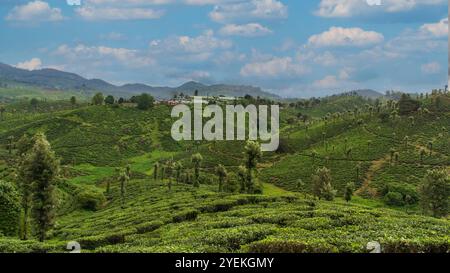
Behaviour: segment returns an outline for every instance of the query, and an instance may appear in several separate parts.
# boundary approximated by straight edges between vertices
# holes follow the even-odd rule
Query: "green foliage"
[[[102,93],[100,92],[99,92],[95,94],[92,99],[92,104],[95,105],[102,105],[104,101],[104,97]]]
[[[398,192],[390,191],[385,195],[384,200],[387,205],[396,206],[403,206],[404,204],[404,202],[402,194]]]
[[[144,93],[139,96],[136,97],[137,107],[138,109],[143,110],[147,110],[153,107],[154,102],[154,98],[150,95]]]
[[[347,183],[345,190],[344,197],[344,198],[348,203],[352,198],[353,194],[355,186],[354,187],[354,183]]]
[[[420,187],[421,199],[422,208],[423,208],[425,212],[435,217],[440,217],[445,216],[449,213],[450,181],[450,177],[445,169],[436,169],[434,170],[429,170],[426,175]]]
[[[317,168],[315,175],[312,176],[313,184],[313,191],[314,195],[320,199],[322,198],[328,201],[332,201],[336,195],[336,191],[333,189],[332,185],[332,181],[331,174],[330,170],[325,167],[321,168]]]
[[[413,99],[409,96],[405,94],[404,93],[401,97],[401,98],[398,103],[399,110],[399,114],[402,115],[408,115],[417,111],[420,107],[420,103],[416,100]]]
[[[87,190],[79,192],[77,195],[77,200],[81,207],[82,208],[87,210],[96,211],[102,208],[105,203],[106,203],[106,199],[103,193],[99,190],[95,190],[91,189],[92,190]]]
[[[115,99],[112,95],[108,95],[104,100],[105,104],[111,105],[115,103]]]
[[[16,236],[17,234],[20,214],[21,209],[20,204],[20,200],[19,195],[16,189],[12,183],[6,182],[0,180],[0,234],[8,236]]]

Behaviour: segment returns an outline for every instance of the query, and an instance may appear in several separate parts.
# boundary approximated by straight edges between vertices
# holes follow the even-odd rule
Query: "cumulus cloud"
[[[34,22],[57,21],[63,20],[64,18],[62,14],[61,9],[57,8],[52,8],[48,3],[43,1],[37,0],[38,1],[33,1],[23,5],[16,6],[6,15],[5,19],[8,21],[20,21],[25,22],[29,21]]]
[[[18,68],[33,71],[31,70],[36,70],[41,69],[42,62],[41,61],[39,58],[32,58],[32,59],[27,61],[21,62],[20,62],[15,66]]]
[[[269,29],[257,23],[248,23],[250,24],[238,25],[234,24],[230,24],[226,25],[220,29],[219,33],[223,35],[230,36],[238,36],[251,37],[262,36],[267,35],[272,33],[273,32]]]
[[[439,63],[435,62],[430,62],[432,63],[423,64],[421,67],[422,72],[425,74],[437,74],[441,71],[441,67]]]
[[[225,40],[217,38],[212,30],[207,30],[202,34],[198,36],[194,37],[186,36],[175,36],[167,38],[163,40],[154,40],[150,42],[150,50],[158,52],[165,51],[176,52],[199,53],[207,53],[213,51],[217,49],[227,49],[232,46],[232,42],[228,40]]]
[[[82,62],[98,66],[104,66],[109,65],[114,62],[130,67],[143,67],[155,64],[155,61],[151,58],[133,49],[119,48],[115,48],[104,46],[87,46],[83,44],[78,44],[77,46],[71,47],[67,45],[60,45],[53,54],[57,56],[60,56],[71,62]]]
[[[296,76],[304,74],[308,72],[308,69],[302,65],[293,61],[292,57],[274,57],[269,60],[265,61],[255,62],[247,64],[241,69],[240,74],[245,77],[261,77]]]
[[[107,7],[103,7],[85,6],[76,9],[77,14],[86,20],[92,21],[107,20],[139,20],[158,19],[164,15],[164,11],[160,10],[156,10],[147,8],[125,8]]]
[[[376,44],[381,42],[385,39],[383,35],[374,31],[366,31],[360,28],[352,28],[332,27],[327,31],[323,32],[323,33],[311,36],[307,42],[311,45],[320,47],[337,46],[364,46]]]
[[[445,4],[447,0],[382,0],[382,4],[377,6],[371,5],[366,1],[362,0],[321,0],[318,8],[315,13],[316,15],[324,17],[349,17],[357,15],[362,15],[374,12],[386,12],[391,13],[402,12],[414,9],[421,5],[438,5]]]
[[[228,1],[232,3],[225,3],[216,5],[209,15],[212,20],[218,22],[228,22],[234,20],[246,20],[258,18],[263,19],[286,18],[288,13],[288,9],[286,5],[279,1],[275,0],[250,0],[248,1]]]
[[[422,32],[430,34],[436,37],[444,37],[448,36],[448,18],[445,18],[436,23],[424,24],[420,29]]]

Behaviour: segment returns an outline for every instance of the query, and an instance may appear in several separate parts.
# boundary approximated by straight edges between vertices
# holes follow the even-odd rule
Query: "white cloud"
[[[441,71],[441,67],[439,63],[435,62],[430,62],[432,63],[423,64],[421,67],[422,72],[425,74],[437,74]]]
[[[234,24],[230,24],[226,25],[220,29],[219,33],[223,35],[230,36],[238,36],[251,37],[262,36],[267,35],[272,33],[273,32],[269,29],[257,23],[248,23],[250,24],[238,25]]]
[[[160,5],[169,4],[175,2],[174,0],[84,0],[84,4],[87,5],[108,6],[136,6],[155,5]]]
[[[224,40],[217,38],[212,30],[207,30],[202,34],[196,37],[184,36],[176,36],[168,38],[164,40],[154,40],[150,42],[150,50],[158,52],[166,51],[182,53],[182,52],[193,53],[207,53],[213,51],[217,49],[227,49],[232,46],[232,42],[228,40]]]
[[[352,28],[332,27],[327,31],[323,32],[323,33],[311,36],[307,42],[311,45],[320,47],[335,46],[365,46],[379,43],[383,41],[385,37],[381,34],[373,31],[366,31],[360,28]]]
[[[29,21],[36,22],[55,21],[59,21],[64,19],[60,8],[52,8],[48,3],[43,1],[37,0],[38,1],[33,1],[26,4],[14,7],[7,15],[5,19],[9,21]]]
[[[447,2],[446,0],[382,0],[382,4],[378,6],[369,5],[367,1],[363,0],[321,0],[318,8],[315,13],[316,15],[324,17],[349,17],[357,15],[361,15],[377,11],[393,13],[398,12],[402,12],[414,9],[421,5],[438,5],[443,4]]]
[[[85,6],[76,9],[77,14],[86,20],[92,21],[109,20],[142,20],[157,19],[163,16],[164,12],[161,10],[157,10],[146,8],[127,8],[105,7]]]
[[[426,33],[428,33],[436,37],[444,37],[448,36],[448,18],[444,18],[437,23],[424,24],[420,29],[422,31]]]
[[[349,68],[344,68],[339,71],[339,72],[337,76],[333,75],[328,75],[323,78],[319,80],[314,81],[312,85],[313,87],[321,89],[336,89],[343,88],[344,86],[348,86],[352,83],[348,81],[351,79],[350,78],[350,74],[353,70]]]
[[[247,20],[256,18],[263,19],[286,18],[288,13],[287,8],[283,3],[277,0],[251,0],[247,1],[228,1],[233,3],[227,3],[216,5],[209,15],[212,20],[218,22],[228,22],[234,20]]]
[[[123,48],[114,48],[103,46],[87,46],[83,44],[80,44],[74,47],[71,47],[67,45],[60,45],[54,53],[54,55],[65,57],[64,58],[71,62],[82,62],[98,66],[102,66],[109,65],[114,62],[133,68],[149,66],[155,64],[155,61],[151,58],[143,54],[136,50]]]
[[[18,68],[32,71],[33,70],[37,70],[41,68],[42,63],[40,59],[38,58],[32,58],[32,59],[27,61],[21,62],[20,62],[15,66]]]
[[[289,57],[284,57],[280,58],[278,57],[274,57],[267,61],[255,62],[247,64],[241,69],[240,74],[245,77],[249,77],[253,76],[258,77],[276,77],[280,76],[285,77],[296,76],[304,74],[308,72],[308,69],[300,64],[296,63]]]

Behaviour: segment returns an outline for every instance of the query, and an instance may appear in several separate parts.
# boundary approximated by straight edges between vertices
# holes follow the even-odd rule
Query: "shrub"
[[[384,198],[384,202],[388,205],[395,206],[403,206],[404,204],[404,202],[402,194],[397,192],[396,192],[391,191],[387,193]]]
[[[177,223],[185,221],[195,220],[197,217],[199,213],[197,210],[191,209],[193,210],[187,210],[180,213],[176,214],[172,217],[172,221],[175,223]]]
[[[323,241],[318,241],[313,243],[293,240],[279,240],[275,239],[273,240],[266,240],[258,242],[253,243],[248,246],[248,252],[253,253],[337,253],[338,249],[334,246]]]
[[[80,206],[84,209],[94,211],[99,210],[103,205],[106,201],[106,199],[104,195],[101,191],[95,190],[84,190],[86,191],[81,191],[77,196],[77,200]]]

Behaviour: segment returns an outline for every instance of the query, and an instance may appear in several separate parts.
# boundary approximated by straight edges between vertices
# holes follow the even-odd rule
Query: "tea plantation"
[[[240,166],[246,164],[245,141],[175,142],[169,133],[173,122],[168,105],[156,105],[148,110],[140,110],[131,105],[89,105],[85,103],[70,104],[66,98],[39,102],[37,107],[31,108],[27,100],[16,98],[6,104],[0,125],[0,187],[6,194],[0,193],[0,232],[0,252],[68,252],[66,246],[69,241],[79,241],[83,252],[250,252],[255,253],[288,252],[293,253],[368,252],[367,242],[380,242],[383,252],[450,252],[450,222],[448,216],[433,217],[422,209],[420,188],[429,170],[440,169],[447,173],[446,184],[450,170],[450,94],[436,93],[425,98],[417,98],[422,108],[401,115],[398,103],[386,100],[375,101],[352,95],[334,96],[314,105],[283,104],[281,111],[281,139],[278,151],[263,154],[256,166],[254,195],[240,191]],[[18,204],[20,197],[17,179],[20,160],[19,141],[24,134],[31,136],[39,132],[44,132],[62,165],[56,189],[57,203],[56,221],[44,242],[39,242],[31,235],[29,240],[20,240],[19,236],[23,231],[19,224],[24,218]],[[323,166],[329,170],[332,187],[337,191],[333,201],[315,197],[314,174]],[[191,156],[197,153],[202,155],[198,187],[192,182],[196,166]],[[228,175],[221,191],[216,166],[224,165]],[[154,175],[155,164],[173,171],[167,176]],[[125,191],[118,169],[129,166]],[[344,200],[349,182],[354,184],[353,196],[348,202]],[[179,172],[169,166],[174,162],[180,165]]]

